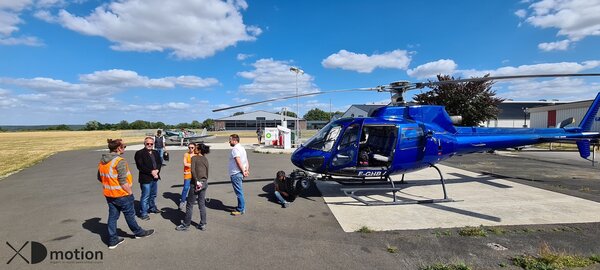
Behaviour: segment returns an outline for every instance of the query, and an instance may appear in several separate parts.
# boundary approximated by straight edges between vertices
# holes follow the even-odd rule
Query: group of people
[[[121,212],[124,214],[127,224],[138,239],[153,234],[154,230],[145,230],[140,227],[135,219],[134,200],[132,189],[132,176],[127,163],[121,156],[125,151],[126,145],[122,139],[108,139],[108,145],[109,153],[103,155],[98,166],[98,180],[102,183],[105,197],[109,208],[108,227],[108,243],[109,249],[113,249],[123,242],[123,238],[118,237],[116,224]],[[206,191],[208,186],[209,164],[206,156],[210,151],[210,147],[202,143],[198,144],[190,143],[187,151],[184,155],[184,184],[179,205],[179,210],[185,208],[185,217],[182,223],[175,228],[179,231],[186,231],[190,227],[194,203],[198,204],[200,213],[200,222],[197,229],[206,230]],[[149,214],[157,214],[162,212],[156,205],[155,200],[158,190],[158,182],[161,178],[160,173],[164,163],[163,158],[166,152],[164,138],[160,140],[160,130],[155,137],[145,137],[144,142],[144,148],[136,152],[134,157],[139,173],[138,180],[140,184],[141,192],[139,219],[144,220],[150,220]],[[231,211],[231,215],[238,216],[245,214],[245,202],[242,183],[244,178],[249,175],[249,164],[246,152],[240,143],[240,137],[236,134],[232,134],[229,138],[229,143],[232,149],[229,159],[228,169],[232,185],[237,198],[237,207]]]

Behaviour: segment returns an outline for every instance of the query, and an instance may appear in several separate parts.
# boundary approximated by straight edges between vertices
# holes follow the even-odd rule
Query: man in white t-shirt
[[[238,205],[235,210],[231,212],[231,215],[236,216],[241,215],[245,213],[245,203],[242,184],[243,178],[249,176],[249,165],[246,152],[244,148],[239,143],[240,140],[238,134],[232,134],[229,138],[229,143],[233,148],[229,159],[229,163],[228,167],[229,173],[233,188],[238,200]]]

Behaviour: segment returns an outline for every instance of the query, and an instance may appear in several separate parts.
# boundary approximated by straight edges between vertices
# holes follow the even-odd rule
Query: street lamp
[[[523,127],[526,128],[527,126],[527,112],[528,108],[526,107],[522,107],[521,109],[523,110],[524,116],[524,122]]]
[[[299,119],[299,99],[298,94],[299,96],[298,89],[298,75],[304,74],[304,72],[303,70],[293,66],[288,69],[296,74],[296,99],[297,103],[296,114],[297,114],[295,123],[296,135],[296,139],[295,137],[296,143],[297,145],[298,143],[300,138]]]

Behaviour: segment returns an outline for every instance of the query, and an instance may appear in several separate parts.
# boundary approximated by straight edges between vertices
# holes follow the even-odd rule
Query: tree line
[[[190,123],[181,123],[174,125],[166,124],[162,122],[153,122],[141,120],[137,120],[130,123],[124,119],[118,123],[101,123],[95,120],[88,121],[83,129],[88,131],[95,130],[125,130],[154,129],[175,129],[188,128],[192,129],[209,128],[213,127],[214,123],[214,120],[209,118],[201,122],[195,120]]]

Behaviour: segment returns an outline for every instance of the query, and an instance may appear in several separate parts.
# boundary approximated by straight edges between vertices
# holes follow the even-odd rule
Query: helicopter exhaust
[[[453,125],[459,125],[461,124],[463,119],[462,116],[458,115],[459,116],[450,116],[451,121]]]

